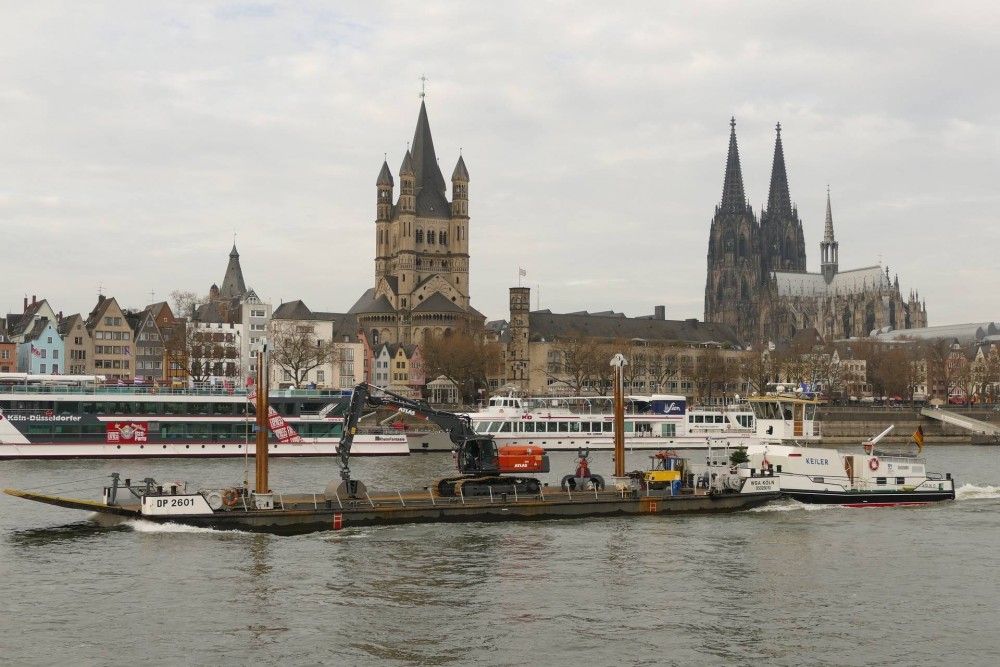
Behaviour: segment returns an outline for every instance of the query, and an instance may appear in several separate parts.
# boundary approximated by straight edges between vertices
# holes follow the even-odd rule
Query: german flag
[[[917,429],[913,434],[912,438],[916,443],[918,447],[918,454],[922,452],[922,450],[924,443],[924,438],[922,429],[922,425],[918,425]]]

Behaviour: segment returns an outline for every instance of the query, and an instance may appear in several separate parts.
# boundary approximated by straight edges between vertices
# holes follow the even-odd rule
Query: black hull
[[[877,507],[912,504],[924,504],[955,499],[955,494],[953,490],[943,491],[896,491],[874,492],[835,492],[813,491],[793,491],[783,490],[781,495],[801,502],[811,504],[821,504]]]
[[[58,506],[162,523],[174,523],[204,528],[286,535],[295,535],[350,528],[425,523],[498,522],[692,514],[727,513],[754,508],[779,497],[777,492],[745,494],[725,493],[718,495],[696,494],[668,495],[646,495],[623,498],[615,492],[565,494],[548,492],[545,498],[464,501],[459,498],[434,499],[433,504],[426,495],[419,502],[413,498],[405,501],[392,496],[373,497],[371,502],[364,500],[344,501],[344,507],[335,501],[304,502],[299,500],[285,503],[285,509],[247,511],[236,509],[204,515],[149,516],[141,514],[137,508],[107,505],[7,489],[9,495]]]

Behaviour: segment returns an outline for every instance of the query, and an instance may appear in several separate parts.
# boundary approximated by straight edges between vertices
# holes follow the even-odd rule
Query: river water
[[[959,484],[958,501],[920,507],[877,509],[814,508],[783,500],[757,510],[724,516],[614,518],[525,523],[403,526],[288,537],[219,532],[138,522],[101,527],[85,514],[0,495],[0,663],[14,665],[826,665],[993,665],[1000,654],[1000,448],[929,445],[925,449],[931,471],[952,472]],[[109,473],[218,487],[243,481],[242,462],[216,461],[21,461],[0,463],[0,486],[97,500]],[[450,454],[423,454],[404,458],[354,459],[353,474],[371,489],[412,488],[451,471]],[[278,460],[270,465],[274,490],[320,490],[338,474],[335,460]],[[550,484],[572,469],[572,455],[555,453]],[[595,454],[594,472],[611,475],[610,454]],[[644,467],[647,457],[636,454],[627,460],[627,469]]]

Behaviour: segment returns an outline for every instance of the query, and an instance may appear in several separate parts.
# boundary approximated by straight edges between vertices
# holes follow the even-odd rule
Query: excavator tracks
[[[541,484],[537,479],[531,478],[496,476],[464,476],[443,478],[436,481],[434,487],[438,497],[448,497],[461,496],[465,497],[498,496],[505,494],[536,495],[541,491]]]

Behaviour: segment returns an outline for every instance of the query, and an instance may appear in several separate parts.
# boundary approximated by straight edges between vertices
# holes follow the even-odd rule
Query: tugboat
[[[759,474],[774,475],[784,496],[806,503],[831,504],[855,507],[873,507],[926,504],[955,498],[955,484],[950,474],[928,472],[926,461],[922,456],[922,440],[917,442],[917,454],[879,452],[874,447],[893,429],[892,425],[864,443],[861,452],[842,452],[833,448],[815,447],[807,444],[819,440],[821,431],[816,414],[821,401],[798,392],[786,393],[780,388],[776,394],[750,398],[749,403],[754,412],[761,443],[747,448],[748,462],[739,465],[738,473],[747,479]]]

